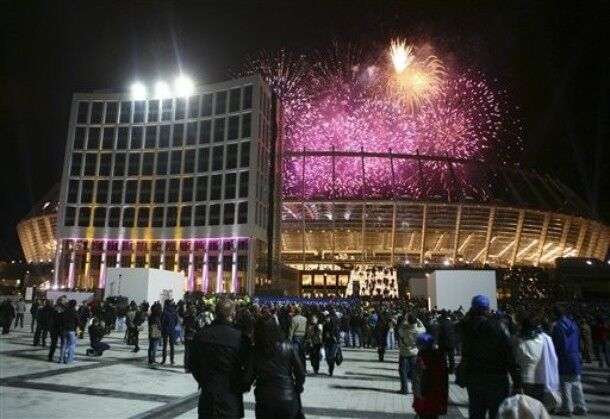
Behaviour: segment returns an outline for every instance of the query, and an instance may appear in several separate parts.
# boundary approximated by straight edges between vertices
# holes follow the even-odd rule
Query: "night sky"
[[[379,48],[395,36],[403,36],[417,44],[431,43],[441,56],[461,68],[479,69],[505,86],[513,102],[519,106],[524,132],[525,153],[518,158],[521,165],[549,174],[569,185],[591,205],[594,217],[610,220],[610,170],[606,169],[610,161],[609,125],[610,121],[610,2],[604,1],[550,2],[394,1],[336,1],[270,2],[254,1],[146,2],[26,1],[0,2],[0,78],[1,82],[0,135],[1,171],[0,254],[4,259],[21,255],[16,232],[17,221],[60,179],[72,92],[106,89],[125,90],[136,78],[150,84],[159,78],[172,79],[180,68],[201,84],[224,80],[239,70],[246,56],[262,49],[274,50],[281,47],[308,50],[326,46],[334,39]]]

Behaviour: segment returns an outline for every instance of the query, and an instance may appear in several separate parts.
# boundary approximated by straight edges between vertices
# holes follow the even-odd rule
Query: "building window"
[[[166,99],[162,101],[162,120],[165,121],[171,121],[173,116],[173,100],[171,99]]]
[[[197,118],[199,115],[199,96],[191,96],[189,99],[189,109],[188,113],[189,115],[189,119]]]
[[[238,150],[238,144],[229,144],[227,147],[226,168],[227,169],[233,169],[237,168]]]
[[[203,226],[205,225],[206,213],[206,205],[199,205],[195,207],[195,221],[194,225],[197,226]]]
[[[91,180],[83,180],[80,190],[80,203],[83,204],[89,204],[94,201],[93,200],[93,181]]]
[[[111,203],[115,204],[122,203],[123,181],[119,180],[113,180],[111,186],[112,187],[111,194]]]
[[[79,182],[76,180],[70,180],[68,184],[67,201],[68,203],[73,204],[77,203],[78,192],[79,186]]]
[[[136,123],[140,123],[144,122],[145,112],[145,102],[143,101],[138,101],[134,102],[134,113],[133,122]]]
[[[72,161],[71,165],[70,174],[72,176],[80,176],[81,174],[82,162],[82,154],[80,153],[73,153],[72,156]]]
[[[81,207],[79,210],[78,226],[81,227],[89,227],[90,221],[91,209],[88,207]]]
[[[176,227],[177,223],[177,207],[172,206],[167,208],[166,221],[166,226],[169,227]]]
[[[237,112],[240,110],[240,104],[241,88],[235,88],[237,89],[233,89],[230,91],[229,102],[229,111],[230,113]]]
[[[104,207],[96,207],[94,211],[93,224],[94,227],[104,227],[106,222],[106,208]]]
[[[223,213],[224,213],[223,224],[226,225],[231,225],[235,223],[235,204],[233,203],[225,203]]]
[[[89,128],[88,136],[87,149],[91,150],[95,150],[99,149],[100,143],[100,128]]]
[[[180,179],[178,178],[171,178],[170,180],[169,178],[169,183],[167,196],[167,200],[169,203],[178,202],[179,200],[180,183]]]
[[[209,225],[212,226],[219,225],[220,221],[220,205],[218,204],[213,204],[208,207],[210,207],[209,218]]]
[[[122,123],[130,123],[131,119],[131,102],[121,102],[120,107],[120,117],[119,122]]]
[[[212,112],[213,96],[212,94],[203,94],[202,99],[201,116],[211,116]]]
[[[220,91],[216,93],[215,114],[216,115],[222,114],[226,113],[226,106],[227,92],[225,91]]]
[[[134,226],[135,210],[133,207],[125,207],[123,211],[123,220],[122,225],[123,227],[127,227],[129,228]]]
[[[88,122],[88,118],[89,102],[79,102],[79,104],[77,114],[77,123],[81,124],[85,124]]]
[[[85,155],[85,159],[84,176],[95,176],[96,171],[97,161],[98,155],[94,153],[86,153]]]
[[[201,121],[200,125],[199,140],[199,144],[209,144],[211,139],[211,120],[203,120],[205,121]]]
[[[121,153],[114,155],[114,166],[113,175],[116,176],[124,176],[125,168],[125,154]]]
[[[247,198],[248,196],[249,184],[249,172],[245,171],[247,172],[241,172],[240,174],[239,191],[239,197],[242,198]]]
[[[233,199],[235,198],[236,190],[236,173],[229,173],[225,175],[225,188],[224,199]]]
[[[108,227],[115,227],[113,228],[119,227],[120,223],[120,216],[121,208],[119,207],[112,207],[109,209],[108,216],[109,214],[108,221]]]
[[[188,202],[192,201],[193,197],[193,178],[184,178],[182,182],[181,201],[184,202]]]
[[[182,154],[182,150],[173,150],[175,151],[171,151],[171,162],[170,173],[173,174],[180,174],[181,172]]]
[[[107,150],[112,150],[114,147],[114,139],[116,130],[115,127],[105,127],[103,132],[102,149]]]
[[[249,138],[251,135],[251,113],[247,113],[242,115],[242,130],[241,137],[244,138]]]
[[[139,175],[140,171],[140,153],[129,153],[128,156],[128,176],[135,176]]]
[[[152,227],[161,227],[163,226],[164,218],[164,208],[162,207],[154,207],[153,210]]]
[[[75,130],[74,140],[74,144],[73,149],[82,150],[84,147],[85,138],[86,132],[86,128],[82,127],[77,127]]]
[[[252,84],[244,87],[243,92],[243,108],[244,110],[253,108],[252,107],[252,100],[253,88]]]
[[[182,206],[180,212],[180,226],[184,227],[189,226],[191,225],[192,211],[192,207],[190,206]]]
[[[213,175],[211,178],[211,193],[210,200],[220,200],[221,198],[222,186],[222,175],[218,174],[217,175]]]
[[[139,149],[143,146],[142,145],[143,127],[139,126],[137,126],[132,128],[130,149]]]
[[[159,148],[165,148],[169,147],[170,143],[170,125],[163,125],[160,127],[159,144]]]
[[[240,162],[240,167],[245,168],[249,167],[250,165],[250,142],[242,142],[240,146],[241,147]]]
[[[224,118],[215,118],[214,121],[214,142],[224,142],[225,124],[226,119]]]
[[[114,124],[117,122],[118,106],[117,102],[107,102],[106,105],[105,123],[108,124]]]
[[[165,198],[166,186],[167,182],[166,179],[156,179],[155,182],[155,192],[154,190],[155,198],[155,203],[163,203],[165,202]]]
[[[183,145],[184,129],[184,124],[176,124],[175,126],[174,124],[173,137],[173,147],[178,147]]]
[[[240,202],[237,208],[237,223],[240,224],[248,224],[248,202],[246,201],[244,202]]]
[[[148,122],[158,122],[159,112],[159,101],[157,100],[152,100],[148,102],[148,119],[147,117]]]
[[[168,152],[158,152],[157,154],[156,171],[155,170],[156,175],[165,175],[167,174],[168,158]]]
[[[66,208],[65,219],[65,226],[73,226],[75,222],[76,207],[68,207]]]
[[[95,200],[97,204],[106,204],[108,199],[109,180],[101,180],[97,182],[96,196],[96,200]]]
[[[149,217],[150,209],[147,207],[142,207],[138,209],[137,227],[143,228],[148,227],[149,223]]]
[[[90,123],[93,124],[101,124],[103,115],[103,109],[104,103],[102,102],[94,102],[92,103],[91,112]]]
[[[209,170],[209,148],[202,148],[198,150],[198,172],[208,172]]]
[[[176,99],[175,120],[181,120],[185,119],[186,109],[186,99],[184,98],[178,98]]]
[[[208,180],[207,176],[201,176],[197,178],[196,199],[198,201],[207,201],[207,194]]]
[[[188,145],[195,145],[197,141],[197,123],[195,122],[191,122],[186,125],[186,135],[185,144]]]
[[[137,189],[137,180],[128,180],[125,184],[125,203],[132,204],[136,203]]]
[[[195,150],[193,149],[189,149],[191,150],[186,150],[184,154],[184,168],[183,173],[188,174],[190,174],[194,172],[195,168]]]
[[[111,170],[112,158],[112,154],[106,153],[102,153],[104,154],[100,154],[99,163],[99,172],[98,172],[100,176],[110,176]]]
[[[224,147],[222,146],[216,146],[213,148],[212,163],[212,170],[215,171],[222,170],[223,166],[224,154]]]
[[[154,153],[150,152],[146,152],[148,153],[143,153],[142,164],[142,175],[146,176],[150,176],[153,174],[154,168]]]
[[[150,180],[142,180],[140,183],[139,199],[138,202],[141,203],[146,204],[150,203],[151,199],[152,187],[152,181]]]
[[[235,140],[239,138],[239,116],[237,115],[233,115],[228,118],[228,140]]]
[[[129,128],[125,127],[119,127],[118,132],[116,147],[116,149],[118,149],[123,150],[128,148],[128,144]]]
[[[145,148],[149,149],[154,148],[156,147],[157,127],[158,126],[147,126],[146,128],[145,141]]]

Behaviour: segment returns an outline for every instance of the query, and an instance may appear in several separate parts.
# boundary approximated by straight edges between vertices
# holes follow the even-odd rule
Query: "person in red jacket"
[[[596,324],[593,330],[593,338],[595,350],[598,360],[600,368],[603,368],[605,360],[606,367],[610,367],[610,358],[609,354],[607,340],[608,342],[608,326],[605,322],[603,317],[599,316],[597,320]]]
[[[413,392],[414,396],[413,407],[419,418],[424,419],[431,419],[447,413],[448,401],[448,372],[445,354],[439,349],[434,347],[434,339],[432,335],[424,332],[417,337],[417,344],[419,351],[413,369]]]

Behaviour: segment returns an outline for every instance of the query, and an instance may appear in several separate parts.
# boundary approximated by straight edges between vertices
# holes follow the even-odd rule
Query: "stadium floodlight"
[[[177,96],[184,97],[192,95],[194,91],[194,83],[190,78],[186,76],[181,74],[175,79],[174,86],[174,91]]]
[[[131,85],[131,98],[134,100],[141,100],[146,98],[147,94],[147,89],[145,85],[140,82],[136,82]]]
[[[166,82],[162,81],[158,81],[155,85],[155,98],[158,99],[162,99],[171,97],[171,91],[169,86]]]

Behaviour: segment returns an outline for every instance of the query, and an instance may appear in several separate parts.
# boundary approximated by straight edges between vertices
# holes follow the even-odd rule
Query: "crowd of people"
[[[367,304],[356,300],[325,301],[301,299],[296,301],[213,298],[186,295],[184,300],[122,305],[110,301],[81,304],[61,296],[54,304],[49,300],[37,300],[31,304],[33,345],[46,347],[49,336],[48,361],[74,363],[77,338],[83,339],[86,330],[89,338],[88,356],[100,356],[111,347],[102,339],[114,330],[123,333],[124,340],[137,353],[140,349],[140,333],[147,328],[149,366],[154,369],[168,362],[175,366],[175,345],[184,344],[184,371],[192,374],[201,388],[199,408],[200,417],[243,417],[243,393],[254,387],[256,417],[264,418],[284,418],[303,417],[300,395],[304,388],[308,368],[313,375],[321,374],[321,361],[325,361],[327,374],[331,377],[344,358],[342,348],[376,348],[376,361],[385,362],[386,350],[398,349],[397,383],[401,394],[413,393],[413,408],[420,418],[436,417],[447,413],[450,374],[455,374],[456,383],[466,388],[469,400],[469,418],[495,417],[503,401],[513,394],[526,394],[549,410],[568,415],[585,415],[587,410],[580,377],[583,363],[592,363],[594,355],[601,367],[609,367],[607,308],[602,306],[539,306],[534,309],[508,307],[492,312],[487,296],[474,296],[469,310],[428,310],[419,303],[385,299]],[[12,328],[23,328],[24,300],[13,302],[5,300],[0,307],[4,334]],[[157,363],[159,346],[162,360]],[[59,359],[54,357],[59,344]]]

